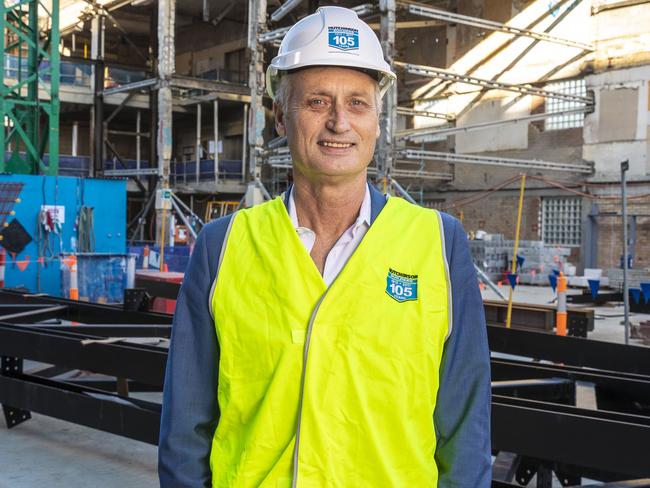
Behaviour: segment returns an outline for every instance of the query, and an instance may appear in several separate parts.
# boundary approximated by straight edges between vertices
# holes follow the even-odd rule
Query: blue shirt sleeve
[[[491,404],[490,359],[483,305],[476,274],[471,258],[465,232],[460,223],[450,215],[442,214],[447,258],[449,265],[452,300],[452,330],[446,342],[443,354],[439,389],[434,418],[437,436],[437,446],[435,456],[439,471],[439,488],[489,488],[491,484],[490,408]]]
[[[211,476],[209,460],[213,437],[219,417],[217,394],[219,351],[214,323],[208,308],[211,287],[216,277],[220,253],[231,216],[209,223],[198,236],[178,297],[173,323],[169,353],[166,368],[158,456],[158,471],[161,488],[194,488],[211,486]]]

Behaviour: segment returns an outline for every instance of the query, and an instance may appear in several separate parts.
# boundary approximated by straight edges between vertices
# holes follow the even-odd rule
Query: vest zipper
[[[305,339],[305,343],[303,353],[303,363],[300,388],[296,434],[293,456],[293,465],[292,488],[297,488],[298,463],[298,458],[300,437],[301,425],[302,408],[306,375],[307,362],[311,335],[312,330],[315,319],[321,304],[330,289],[331,283],[317,303],[309,321]]]

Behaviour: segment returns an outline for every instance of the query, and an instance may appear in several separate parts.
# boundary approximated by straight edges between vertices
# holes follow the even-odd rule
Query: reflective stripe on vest
[[[440,214],[412,205],[399,198],[390,198],[335,281],[328,289],[292,225],[282,199],[278,199],[239,212],[234,216],[212,298],[212,306],[220,349],[218,396],[220,417],[213,441],[210,463],[215,487],[291,487],[342,487],[411,487],[436,486],[438,473],[434,457],[436,442],[433,420],[443,347],[450,321],[449,291]]]

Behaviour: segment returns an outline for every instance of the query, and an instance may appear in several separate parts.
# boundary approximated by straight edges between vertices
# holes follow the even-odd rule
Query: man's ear
[[[277,102],[273,102],[273,107],[275,122],[275,127],[276,131],[279,136],[285,136],[286,134],[285,119],[285,115],[281,106]]]

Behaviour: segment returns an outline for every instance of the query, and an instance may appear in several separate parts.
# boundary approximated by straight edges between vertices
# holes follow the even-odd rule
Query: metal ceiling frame
[[[405,129],[397,132],[396,138],[412,140],[414,142],[421,142],[417,139],[427,136],[448,136],[463,133],[483,130],[503,125],[515,124],[523,122],[530,122],[544,120],[550,117],[577,114],[583,114],[591,112],[593,108],[589,107],[583,107],[561,111],[552,112],[548,112],[510,119],[475,124],[457,127],[449,127],[439,126],[420,128]]]
[[[594,103],[592,98],[551,91],[534,87],[529,84],[513,84],[493,81],[455,73],[452,71],[434,67],[400,62],[395,62],[395,65],[415,75],[446,80],[461,83],[479,86],[485,88],[503,90],[526,95],[539,96],[545,98],[552,98],[591,105]]]
[[[398,5],[407,9],[410,14],[446,21],[453,23],[457,23],[512,34],[516,36],[522,36],[581,49],[591,51],[595,50],[593,45],[592,45],[548,35],[530,30],[511,26],[498,22],[454,13],[426,6],[404,1],[398,1]]]
[[[469,154],[461,154],[414,149],[406,149],[401,151],[403,157],[407,159],[440,161],[455,164],[461,163],[468,164],[474,164],[507,167],[513,167],[523,169],[535,169],[572,172],[586,174],[593,174],[593,168],[589,165],[554,162],[539,160],[532,160],[496,157],[492,156],[480,156]]]

